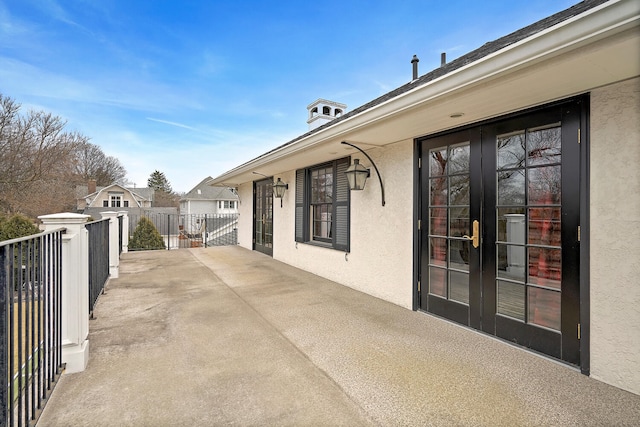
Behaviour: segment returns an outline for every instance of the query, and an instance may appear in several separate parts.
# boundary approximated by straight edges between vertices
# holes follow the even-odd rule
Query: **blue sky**
[[[163,171],[176,191],[187,191],[208,175],[218,175],[308,131],[306,106],[320,97],[347,104],[347,112],[411,80],[411,57],[418,54],[421,75],[439,66],[441,51],[451,60],[497,38],[575,4],[578,0],[507,0],[462,1],[408,0],[303,1],[183,0],[0,0],[0,92],[22,103],[24,109],[46,110],[67,119],[67,128],[85,134],[107,154],[118,158],[127,170],[129,180],[142,187],[155,169]]]

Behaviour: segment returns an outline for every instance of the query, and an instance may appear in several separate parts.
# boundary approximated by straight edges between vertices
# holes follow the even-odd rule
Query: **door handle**
[[[478,220],[474,220],[472,224],[472,228],[473,234],[472,236],[465,235],[462,237],[470,241],[471,241],[474,248],[478,248],[479,246],[479,239],[480,241],[479,232],[479,222]]]

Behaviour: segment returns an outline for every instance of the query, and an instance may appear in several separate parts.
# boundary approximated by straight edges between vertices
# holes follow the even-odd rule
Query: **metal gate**
[[[167,249],[236,245],[238,241],[237,229],[238,223],[238,214],[187,214],[146,213],[142,215],[150,220],[163,238]],[[140,215],[129,215],[129,236],[132,236],[141,217]]]

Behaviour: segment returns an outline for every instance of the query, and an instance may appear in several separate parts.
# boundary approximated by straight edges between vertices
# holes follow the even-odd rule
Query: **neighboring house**
[[[152,207],[155,192],[153,188],[130,188],[115,184],[104,187],[97,187],[94,180],[90,180],[86,186],[76,186],[78,212],[89,215],[96,220],[102,218],[101,212],[110,211],[127,212],[129,219],[129,235],[133,234],[139,220],[143,216],[148,217],[154,224],[164,239],[167,246],[171,248],[179,248],[179,237],[180,233],[179,226],[180,221],[177,207]]]
[[[82,211],[88,208],[108,208],[111,210],[123,208],[151,208],[155,191],[151,188],[127,188],[118,184],[114,184],[104,187],[96,187],[95,181],[89,181],[88,186],[79,186],[76,188],[77,198],[77,207],[78,211]]]
[[[550,356],[610,384],[640,395],[640,244],[640,3],[636,0],[588,0],[483,46],[408,83],[213,179],[211,184],[236,186],[240,197],[239,245],[263,252],[289,264],[410,309],[432,314]],[[372,173],[363,191],[349,191],[344,173],[357,158]],[[273,202],[272,187],[277,178],[288,184],[282,205]],[[257,180],[256,173],[270,177]],[[366,156],[353,146],[366,150]]]
[[[208,177],[204,179],[180,199],[180,214],[233,214],[238,213],[238,206],[239,202],[238,197],[231,189],[225,186],[211,186],[212,177]]]

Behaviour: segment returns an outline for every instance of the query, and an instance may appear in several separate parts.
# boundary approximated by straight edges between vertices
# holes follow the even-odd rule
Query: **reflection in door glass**
[[[504,315],[523,321],[525,320],[525,286],[521,284],[497,280],[497,313]]]
[[[430,234],[434,235],[443,236],[447,235],[447,208],[429,208],[430,216],[430,221],[429,225],[430,229]]]
[[[450,175],[457,174],[469,171],[470,157],[470,147],[468,143],[464,143],[462,144],[454,145],[449,147],[449,151],[448,172]]]
[[[447,281],[446,273],[447,271],[446,269],[434,267],[429,267],[429,293],[443,297],[446,297]]]
[[[469,142],[429,150],[429,288],[429,294],[467,304],[469,300],[469,242],[461,236],[470,234],[470,219],[469,198],[470,180],[469,165],[470,159]]]
[[[452,270],[449,272],[450,278],[449,276],[450,290],[449,299],[460,302],[465,304],[469,304],[469,288],[468,284],[469,280],[469,276],[468,273],[459,272]]]
[[[446,148],[438,148],[440,149],[430,150],[429,155],[430,162],[429,163],[429,175],[432,177],[442,176],[446,175],[447,153]]]
[[[525,132],[521,130],[507,134],[504,134],[497,137],[497,165],[498,169],[503,169],[520,168],[524,165],[525,155]]]
[[[553,124],[537,128],[529,129],[527,133],[527,164],[531,166],[553,163],[560,163],[561,149],[561,129],[559,123]]]
[[[561,196],[561,173],[560,166],[554,166],[530,168],[528,171],[528,192],[529,204],[560,204]]]
[[[503,205],[525,205],[525,172],[524,168],[519,170],[514,170],[498,171],[498,204]]]
[[[561,314],[561,289],[562,271],[560,222],[561,218],[561,130],[559,122],[546,126],[509,133],[497,136],[497,200],[496,209],[497,223],[496,262],[497,310],[499,314],[532,324],[559,330]]]
[[[448,198],[447,194],[448,194],[447,178],[445,177],[436,178],[430,179],[430,206],[446,206]]]
[[[542,326],[558,330],[560,329],[561,323],[560,313],[561,295],[560,291],[555,291],[533,287],[528,287],[528,296],[527,294],[529,322]]]
[[[431,237],[429,240],[429,244],[430,264],[442,267],[446,267],[447,265],[446,251],[448,239],[444,238]]]

